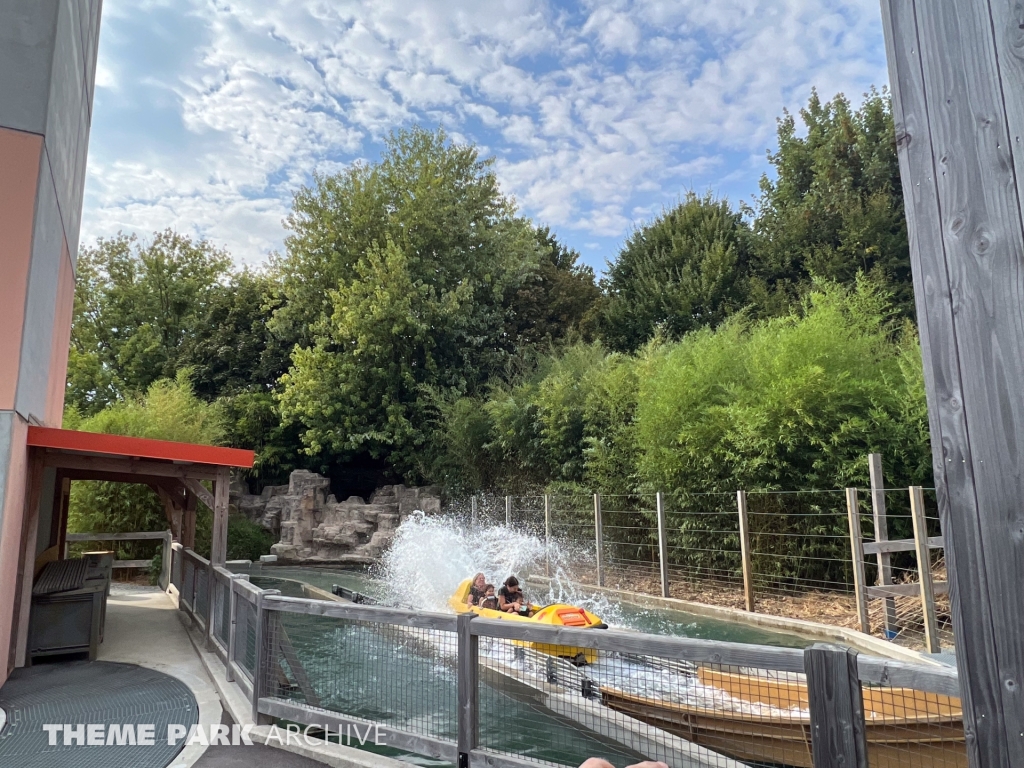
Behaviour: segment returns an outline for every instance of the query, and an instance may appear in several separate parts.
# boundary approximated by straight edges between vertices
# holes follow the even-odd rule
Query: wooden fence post
[[[469,612],[457,615],[457,642],[458,646],[457,667],[457,697],[458,701],[457,736],[458,768],[468,768],[470,754],[478,745],[478,637],[471,632],[471,622],[475,615]]]
[[[745,607],[748,612],[755,612],[754,588],[752,578],[752,559],[750,547],[750,536],[749,532],[747,498],[746,492],[742,490],[737,490],[737,503],[739,519],[739,528],[745,601]]]
[[[916,556],[917,556],[923,615],[926,650],[930,653],[939,653],[941,649],[937,633],[937,625],[933,581],[931,572],[930,551],[925,513],[923,487],[913,485],[910,489],[910,497]]]
[[[804,660],[809,702],[813,764],[815,768],[868,768],[862,691],[857,669],[857,651],[827,644],[816,644],[804,651]]]
[[[512,523],[512,497],[507,495],[505,497],[505,513],[506,527],[511,527]]]
[[[168,530],[162,540],[162,544],[161,571],[159,579],[159,585],[164,592],[168,591],[171,581],[172,549],[171,551],[172,536],[172,532]]]
[[[856,604],[860,630],[866,634],[870,634],[870,625],[868,613],[864,565],[864,552],[859,510],[858,492],[856,488],[846,488],[846,499],[848,510],[849,526]]]
[[[601,497],[599,493],[594,493],[594,503],[596,568],[597,572],[596,579],[597,585],[601,587],[605,586],[603,560],[603,525],[601,501]]]
[[[659,556],[662,597],[669,597],[668,554],[667,529],[667,524],[663,498],[663,494],[659,491],[656,495],[657,523],[658,527]]]
[[[276,665],[277,659],[271,657],[270,647],[272,640],[269,629],[269,622],[272,612],[264,607],[265,598],[271,595],[280,594],[280,590],[262,590],[257,597],[256,622],[255,655],[252,691],[252,719],[258,725],[269,725],[273,718],[259,713],[259,700],[267,691],[267,684],[271,671],[272,665]]]
[[[869,455],[869,470],[875,542],[888,542],[887,515],[881,454],[873,453]],[[898,631],[894,598],[887,596],[884,600],[884,628],[887,639],[894,639]],[[876,556],[878,565],[878,586],[888,586],[892,584],[892,575],[890,555],[888,552],[878,552]]]
[[[551,577],[550,556],[551,523],[550,506],[550,494],[544,494],[544,511],[545,533],[545,576]]]

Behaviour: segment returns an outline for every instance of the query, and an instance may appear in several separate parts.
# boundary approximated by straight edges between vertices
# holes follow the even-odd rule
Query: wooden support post
[[[884,479],[881,454],[873,453],[869,455],[869,470],[875,543],[888,541],[887,512],[884,488]],[[893,640],[898,632],[895,602],[894,598],[884,598],[884,629],[887,639]],[[892,575],[890,553],[880,551],[876,554],[878,567],[878,586],[892,586]]]
[[[544,510],[545,532],[545,575],[549,578],[551,575],[550,541],[551,537],[551,523],[550,494],[544,494]]]
[[[937,634],[937,625],[933,581],[931,572],[930,553],[924,502],[923,487],[913,486],[910,490],[911,511],[919,576],[926,649],[929,653],[939,653],[941,649]]]
[[[169,589],[171,577],[171,551],[171,546],[173,539],[172,533],[169,529],[162,540],[161,559],[161,573],[159,579],[159,584],[162,590],[166,591]]]
[[[663,498],[663,494],[659,491],[656,495],[656,505],[658,534],[661,589],[662,597],[669,597],[668,554],[667,527],[666,515]]]
[[[752,560],[748,517],[747,496],[745,491],[739,490],[737,494],[737,503],[739,519],[739,529],[745,601],[745,607],[748,612],[755,612]]]
[[[462,613],[457,616],[457,639],[458,647],[457,670],[457,698],[458,702],[457,735],[458,767],[469,768],[469,755],[478,745],[479,722],[478,701],[478,663],[479,657],[477,636],[472,634],[470,624],[475,615],[471,613]]]
[[[511,527],[512,523],[512,497],[507,495],[505,497],[505,521],[506,527]]]
[[[938,502],[947,562],[968,757],[972,768],[1024,767],[1021,732],[1024,721],[1024,536],[1024,474],[1021,470],[1021,448],[1024,444],[1024,325],[1021,298],[1024,294],[1024,227],[1021,214],[1024,176],[1024,62],[1020,49],[1024,11],[1018,2],[978,0],[938,3],[915,0],[882,0],[882,17],[893,97],[893,112],[908,228]]]
[[[214,485],[213,525],[211,549],[211,565],[223,567],[226,561],[229,506],[230,472],[227,467],[221,467]]]
[[[593,497],[594,501],[595,531],[596,575],[597,585],[602,587],[605,585],[603,556],[603,521],[602,516],[601,495],[596,492]]]
[[[192,492],[187,492],[182,516],[180,541],[183,547],[191,549],[195,547],[196,512],[197,498]]]
[[[851,545],[851,552],[856,602],[860,631],[870,635],[870,624],[867,606],[867,601],[863,544],[859,508],[858,492],[856,488],[846,488],[846,497]]]
[[[856,651],[832,645],[816,644],[804,652],[810,715],[813,764],[815,768],[868,768],[867,749],[862,690],[858,676]]]

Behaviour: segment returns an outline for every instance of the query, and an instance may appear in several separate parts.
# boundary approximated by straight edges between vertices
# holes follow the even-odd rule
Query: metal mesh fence
[[[870,768],[967,768],[968,764],[960,700],[944,695],[906,688],[876,686],[864,684],[862,688],[869,762]]]
[[[223,648],[227,648],[231,622],[230,591],[230,578],[215,568],[213,584],[214,588],[213,594],[214,602],[214,634]]]
[[[377,723],[391,730],[454,741],[457,736],[457,700],[456,677],[457,641],[455,632],[352,619],[315,616],[271,610],[267,612],[266,660],[263,667],[264,695]]]
[[[236,596],[235,637],[234,646],[231,650],[231,657],[237,668],[251,680],[254,678],[256,663],[257,613],[256,606],[253,601],[255,596],[244,590],[236,590]]]
[[[195,592],[195,561],[188,557],[188,552],[182,551],[182,586],[180,591],[179,598],[186,606],[189,610],[193,610],[194,606]]]

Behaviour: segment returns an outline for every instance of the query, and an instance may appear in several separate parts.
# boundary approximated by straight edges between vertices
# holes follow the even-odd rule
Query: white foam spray
[[[418,512],[407,518],[400,526],[375,575],[382,583],[387,602],[424,610],[450,612],[448,601],[462,581],[482,571],[489,583],[499,586],[510,575],[516,575],[522,582],[544,572],[545,544],[542,538],[525,531],[503,525],[471,526],[453,516],[427,516]],[[613,603],[578,586],[573,577],[571,562],[577,554],[564,544],[553,544],[548,555],[553,576],[546,588],[534,582],[525,585],[528,599],[538,604],[565,603],[583,607],[599,616],[607,623],[621,625],[621,613]]]

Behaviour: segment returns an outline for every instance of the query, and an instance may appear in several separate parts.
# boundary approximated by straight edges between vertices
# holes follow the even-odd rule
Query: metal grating
[[[173,746],[167,745],[167,727],[172,723],[190,726],[198,721],[198,705],[189,688],[175,677],[134,665],[106,662],[75,662],[16,669],[0,691],[0,708],[7,712],[8,725],[0,737],[0,765],[32,768],[165,768],[180,750],[183,742]],[[151,724],[155,726],[155,743],[151,746],[64,746],[62,737],[58,734],[56,746],[50,746],[43,725],[52,723],[123,725]]]

